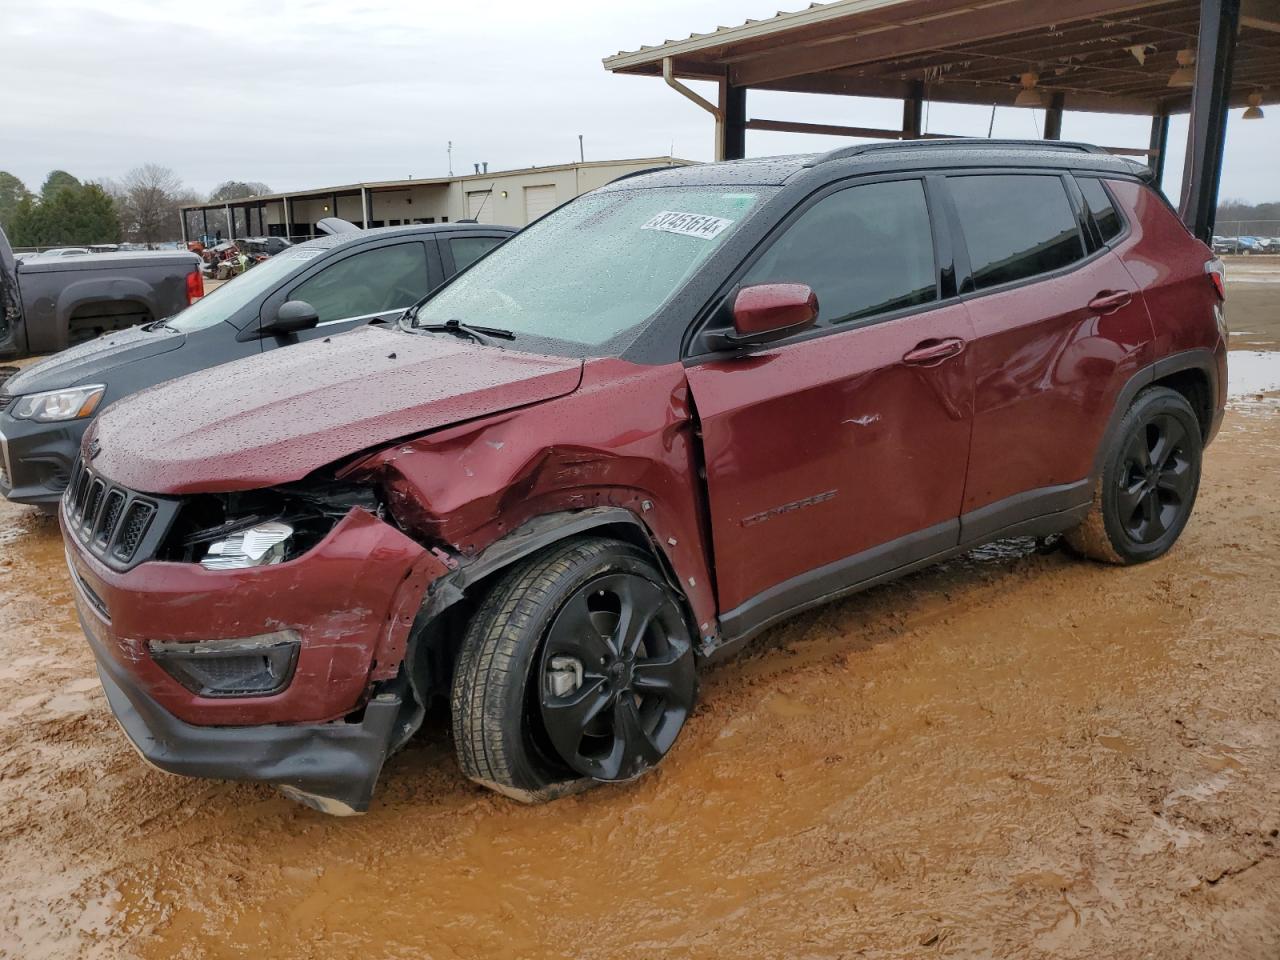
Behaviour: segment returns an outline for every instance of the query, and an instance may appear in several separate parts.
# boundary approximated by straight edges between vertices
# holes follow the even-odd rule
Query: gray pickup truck
[[[52,353],[106,332],[172,316],[203,295],[201,261],[195,254],[183,251],[107,253],[16,260],[5,234],[0,229],[0,358],[17,358],[35,354]]]

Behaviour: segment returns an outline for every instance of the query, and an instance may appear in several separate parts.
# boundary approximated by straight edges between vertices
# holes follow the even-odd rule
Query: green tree
[[[0,227],[7,231],[14,217],[21,202],[32,197],[31,193],[19,178],[6,171],[0,171]]]
[[[56,189],[51,197],[39,200],[29,197],[20,202],[13,219],[12,243],[16,246],[68,246],[118,242],[120,238],[119,218],[113,200],[99,184],[89,183],[72,187],[66,186]]]
[[[51,198],[62,189],[80,187],[81,183],[77,178],[63,170],[54,170],[49,173],[41,188],[41,198],[47,200]]]

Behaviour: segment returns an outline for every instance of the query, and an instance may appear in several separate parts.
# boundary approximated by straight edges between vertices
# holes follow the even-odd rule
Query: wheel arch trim
[[[488,546],[431,585],[414,620],[406,646],[405,661],[413,691],[421,704],[427,701],[431,678],[424,671],[432,670],[423,651],[423,641],[430,646],[448,621],[446,614],[466,597],[471,588],[540,551],[576,536],[610,531],[651,554],[682,608],[694,636],[698,636],[697,622],[670,558],[648,525],[632,510],[614,505],[576,510],[557,511],[536,516]]]
[[[546,548],[575,536],[613,530],[624,540],[650,552],[682,605],[692,627],[697,623],[672,561],[649,526],[633,511],[624,507],[603,506],[577,510],[557,511],[536,516],[491,544],[432,585],[415,620],[413,632],[415,636],[447,610],[463,599],[467,591],[481,581]]]
[[[1205,348],[1197,348],[1179,352],[1159,359],[1137,371],[1126,381],[1117,394],[1111,413],[1095,453],[1093,475],[1095,479],[1101,476],[1106,455],[1119,424],[1135,398],[1141,390],[1172,375],[1188,371],[1195,371],[1204,374],[1210,386],[1212,407],[1210,411],[1211,415],[1221,406],[1222,386],[1218,381],[1217,357],[1212,350]]]

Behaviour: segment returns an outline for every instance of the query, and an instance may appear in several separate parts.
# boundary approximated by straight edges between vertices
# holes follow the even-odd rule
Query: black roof
[[[608,185],[603,190],[675,186],[782,185],[808,174],[825,180],[831,175],[962,167],[999,167],[1068,169],[1128,176],[1142,176],[1147,169],[1134,161],[1106,153],[1102,148],[1082,143],[1033,140],[988,140],[975,138],[895,141],[850,146],[820,154],[802,154],[659,169],[630,175]]]

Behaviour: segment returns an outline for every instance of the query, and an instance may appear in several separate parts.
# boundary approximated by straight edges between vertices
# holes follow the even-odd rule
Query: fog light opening
[[[202,697],[243,697],[272,695],[287,687],[293,676],[300,647],[300,637],[296,631],[284,630],[245,638],[192,642],[150,641],[148,647],[154,661],[185,688]]]

